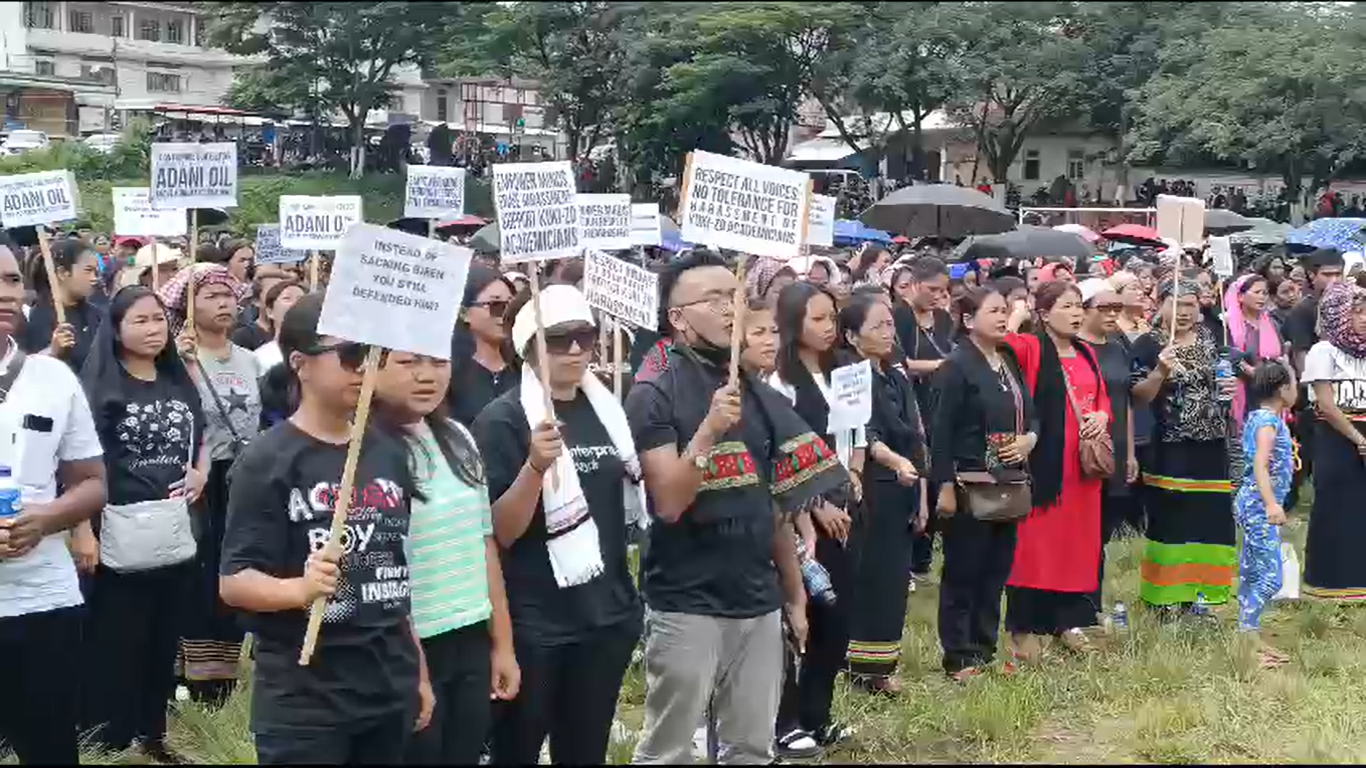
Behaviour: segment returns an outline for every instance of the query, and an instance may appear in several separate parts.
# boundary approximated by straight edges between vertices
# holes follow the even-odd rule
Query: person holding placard
[[[832,604],[808,597],[807,616],[810,633],[807,651],[796,680],[786,682],[777,722],[777,745],[779,757],[808,756],[810,741],[822,747],[831,747],[846,738],[849,729],[830,720],[835,678],[845,665],[848,642],[848,617],[850,565],[847,548],[854,509],[861,497],[861,479],[866,457],[866,439],[864,427],[830,429],[830,374],[837,364],[836,300],[827,291],[807,283],[792,283],[780,293],[775,311],[780,335],[777,369],[767,382],[791,401],[797,414],[835,450],[837,457],[855,480],[851,494],[842,488],[817,501],[811,512],[818,534],[815,544],[815,559],[827,569],[837,598]]]
[[[401,763],[412,732],[426,726],[434,703],[420,645],[411,621],[407,556],[404,545],[416,486],[406,444],[373,428],[363,438],[340,561],[334,560],[326,546],[362,380],[366,346],[317,333],[323,296],[314,294],[303,298],[285,317],[279,340],[299,401],[292,415],[252,441],[233,468],[220,566],[222,599],[244,613],[255,641],[251,728],[260,765]],[[312,663],[299,665],[299,649],[313,600],[329,597]]]
[[[98,277],[95,252],[78,238],[66,238],[52,243],[51,251],[57,284],[52,286],[42,257],[30,261],[29,283],[37,295],[19,340],[20,346],[29,354],[48,354],[64,361],[75,373],[81,370],[100,324],[102,312],[89,301],[97,289]],[[65,322],[58,325],[54,303],[61,300]]]
[[[91,579],[87,651],[91,656],[89,725],[96,727],[95,742],[112,751],[122,751],[136,738],[145,753],[161,762],[172,762],[166,743],[167,701],[175,689],[175,662],[195,568],[196,547],[190,520],[204,487],[208,469],[203,412],[197,390],[171,342],[168,319],[160,300],[151,290],[134,285],[120,290],[111,301],[108,317],[98,335],[81,376],[105,457],[108,508],[92,522],[101,560]],[[157,548],[149,554],[130,547],[129,532],[156,536]]]
[[[219,556],[228,506],[227,473],[246,444],[256,435],[260,423],[261,399],[258,381],[262,373],[253,354],[229,341],[228,335],[235,322],[238,283],[225,266],[213,264],[197,264],[185,269],[159,292],[175,323],[183,321],[188,290],[195,291],[193,329],[188,321],[179,326],[176,344],[196,386],[207,423],[205,433],[211,463],[201,512],[201,546],[195,573],[196,586],[185,618],[182,648],[182,674],[194,699],[217,706],[224,702],[236,684],[243,631],[232,612],[226,610],[218,598],[217,579]]]
[[[927,491],[928,450],[918,402],[895,343],[895,328],[891,310],[875,295],[854,295],[838,316],[842,343],[861,358],[871,363],[873,414],[867,427],[866,503],[851,529],[851,562],[848,660],[854,680],[868,691],[896,696],[902,690],[894,674],[899,662],[907,606],[905,576],[911,560],[912,541],[906,532],[924,532],[929,514]]]
[[[452,362],[451,383],[448,399],[452,417],[468,427],[488,404],[520,383],[521,369],[515,365],[515,358],[509,338],[509,306],[517,292],[510,280],[495,269],[473,262],[469,268],[460,312],[452,340]]]
[[[535,373],[538,351],[530,346],[538,323],[532,302],[521,308],[513,326],[513,344],[526,361],[520,384],[483,409],[473,427],[487,467],[494,533],[506,553],[503,561],[517,660],[522,672],[521,691],[498,718],[491,755],[496,764],[535,764],[548,734],[552,762],[570,765],[600,764],[604,762],[621,682],[642,629],[642,608],[628,568],[626,528],[627,506],[639,512],[646,506],[639,462],[625,414],[614,395],[587,369],[597,341],[592,312],[583,295],[572,286],[550,285],[541,292],[540,320],[544,324],[547,382],[554,413],[546,413],[542,385]]]
[[[734,307],[741,287],[732,271],[716,253],[699,249],[669,263],[660,276],[661,328],[672,342],[660,351],[660,363],[643,367],[625,402],[652,502],[648,544],[642,551],[643,592],[651,611],[645,654],[647,685],[644,728],[633,763],[678,764],[691,760],[694,733],[708,706],[712,704],[724,763],[768,763],[771,759],[782,669],[782,612],[787,615],[793,647],[800,651],[806,643],[806,598],[788,517],[819,497],[849,483],[848,474],[832,451],[793,410],[787,399],[747,373],[735,384],[727,383]]]

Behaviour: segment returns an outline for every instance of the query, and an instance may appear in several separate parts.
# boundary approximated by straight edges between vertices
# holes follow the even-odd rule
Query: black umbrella
[[[1205,234],[1224,235],[1251,230],[1256,227],[1257,222],[1227,209],[1208,209],[1205,215]]]
[[[6,231],[13,242],[20,247],[29,248],[37,246],[39,242],[37,228],[34,226],[23,226],[19,227],[9,228]]]
[[[215,208],[197,208],[195,209],[186,209],[187,223],[191,221],[190,215],[192,210],[196,216],[195,220],[199,228],[212,227],[226,223],[229,219],[229,214],[226,210]]]
[[[862,214],[861,220],[870,226],[911,237],[933,237],[952,238],[1008,232],[1016,227],[1015,217],[991,197],[971,188],[943,184],[914,185],[899,189],[876,203]]]
[[[1084,239],[1074,233],[1047,228],[1026,225],[1015,231],[969,238],[961,244],[955,253],[956,260],[997,259],[1010,258],[1023,259],[1046,258],[1091,258],[1097,253]]]

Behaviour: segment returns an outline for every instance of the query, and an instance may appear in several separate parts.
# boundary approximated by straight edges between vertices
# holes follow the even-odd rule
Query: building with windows
[[[457,136],[457,153],[468,147],[474,153],[481,146],[502,150],[529,161],[558,158],[564,155],[563,139],[556,128],[553,110],[541,100],[538,82],[517,78],[479,76],[455,78],[427,78],[422,96],[421,118],[429,127],[444,122]]]
[[[118,129],[130,113],[145,112],[159,106],[219,106],[232,83],[234,65],[242,64],[242,58],[205,46],[205,24],[201,14],[189,3],[131,2],[82,2],[75,0],[32,0],[0,4],[0,92],[7,129],[22,127],[45,131],[55,137],[70,137]]]

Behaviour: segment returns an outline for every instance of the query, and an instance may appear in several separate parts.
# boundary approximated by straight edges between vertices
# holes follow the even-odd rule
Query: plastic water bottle
[[[1116,602],[1112,611],[1112,626],[1116,629],[1122,631],[1128,629],[1127,608],[1123,602]]]
[[[1193,616],[1204,618],[1214,616],[1203,592],[1197,592],[1196,599],[1191,611]]]
[[[807,555],[805,549],[799,542],[798,549],[799,562],[804,585],[809,595],[815,600],[826,605],[833,605],[836,601],[836,594],[830,579],[827,569],[814,558]]]
[[[1233,377],[1233,366],[1227,352],[1221,354],[1220,358],[1215,362],[1214,369],[1216,380],[1216,391],[1218,402],[1229,402],[1232,398],[1232,393],[1223,387],[1223,380]]]
[[[12,474],[11,468],[4,466],[0,466],[0,518],[8,518],[18,515],[22,509],[21,493],[18,485]]]

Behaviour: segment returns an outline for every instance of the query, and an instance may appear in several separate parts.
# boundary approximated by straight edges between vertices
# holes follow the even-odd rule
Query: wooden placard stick
[[[535,340],[537,355],[537,375],[540,381],[543,399],[543,406],[548,420],[555,421],[554,406],[549,385],[549,372],[547,348],[540,297],[540,288],[541,268],[539,262],[531,262],[531,270],[530,283],[535,324]],[[549,475],[552,489],[558,490],[558,474],[552,471]]]
[[[745,279],[746,263],[750,257],[746,254],[742,254],[737,264],[736,273],[737,287],[734,299],[733,322],[731,338],[731,353],[729,369],[729,384],[735,385],[738,381],[741,347],[744,335],[744,323],[748,300],[745,288]]]
[[[160,243],[155,237],[151,240],[150,249],[152,260],[151,273],[152,271],[152,285],[153,291],[159,291],[159,255]]]
[[[315,250],[310,252],[309,261],[309,286],[310,293],[316,292],[318,288],[320,263],[320,253]]]
[[[193,276],[196,262],[198,233],[197,224],[197,209],[191,208],[189,213],[191,214],[189,246],[190,262],[187,268],[190,272],[190,278],[187,282],[186,311],[186,326],[190,331],[192,338],[195,334],[194,307],[195,281]]]
[[[619,401],[622,396],[622,388],[625,362],[623,352],[622,336],[623,332],[619,321],[615,318],[611,318],[612,327],[613,349],[613,390]]]
[[[64,298],[59,284],[51,251],[49,235],[46,228],[38,224],[35,228],[37,233],[42,257],[44,262],[56,319],[58,325],[65,323]]]
[[[370,346],[366,359],[360,395],[352,425],[340,488],[335,504],[328,542],[326,546],[330,553],[339,556],[347,518],[354,490],[355,476],[364,433],[376,384],[380,360],[384,348],[377,346]],[[310,662],[315,649],[325,610],[327,597],[317,597],[312,604],[298,664],[306,667]]]

